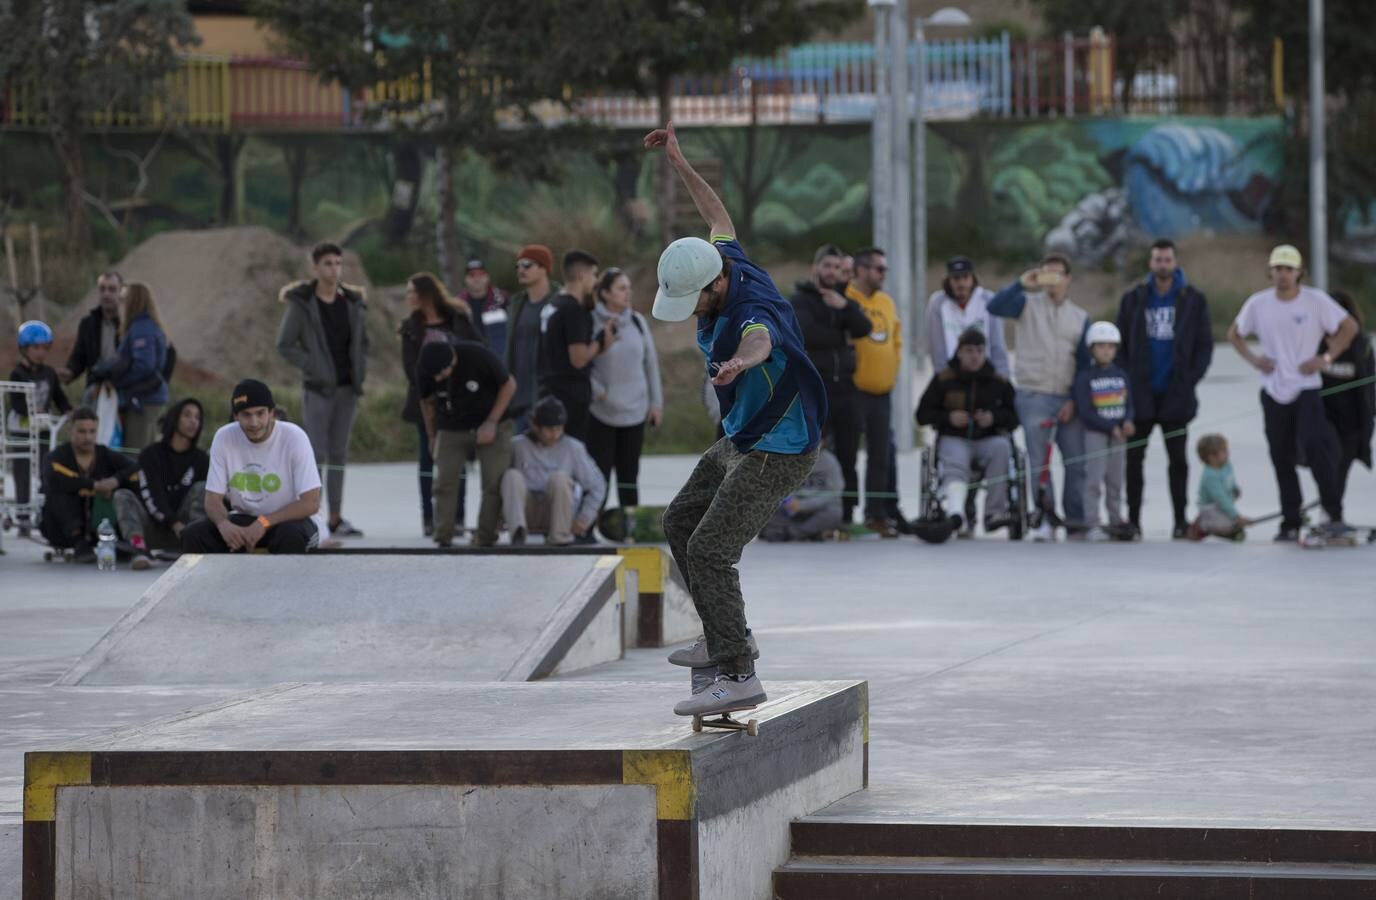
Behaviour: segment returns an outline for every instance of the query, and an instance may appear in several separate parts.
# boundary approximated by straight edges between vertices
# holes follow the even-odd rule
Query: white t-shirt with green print
[[[233,511],[255,516],[271,514],[287,506],[306,492],[322,487],[310,441],[303,429],[291,423],[278,421],[268,439],[260,443],[250,443],[238,424],[233,422],[218,428],[212,441],[206,491],[226,495]],[[318,513],[313,518],[323,537],[325,532],[322,514]]]

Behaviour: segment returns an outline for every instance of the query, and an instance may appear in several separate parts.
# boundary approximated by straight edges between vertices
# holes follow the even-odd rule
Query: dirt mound
[[[138,246],[115,266],[127,281],[142,281],[151,287],[170,340],[176,347],[180,366],[219,377],[231,382],[248,376],[286,385],[299,381],[299,374],[276,353],[275,338],[284,308],[277,298],[282,285],[309,276],[309,250],[263,227],[240,227],[208,230],[163,232]],[[367,325],[370,339],[369,380],[401,378],[394,303],[370,292]],[[64,347],[70,343],[80,319],[97,303],[94,288],[58,326]],[[371,287],[356,254],[344,253],[344,282]],[[54,359],[65,361],[65,351]]]

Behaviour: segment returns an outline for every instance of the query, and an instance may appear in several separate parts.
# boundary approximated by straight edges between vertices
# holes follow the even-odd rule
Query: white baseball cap
[[[1269,260],[1268,267],[1284,266],[1298,269],[1302,268],[1302,257],[1300,251],[1292,245],[1278,245],[1272,250]]]
[[[721,255],[714,245],[698,237],[686,237],[674,241],[662,252],[657,270],[659,284],[651,314],[658,319],[671,322],[684,321],[694,314],[701,291],[721,274],[723,266]]]

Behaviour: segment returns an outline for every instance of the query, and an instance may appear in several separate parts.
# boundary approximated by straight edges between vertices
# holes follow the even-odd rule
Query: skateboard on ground
[[[610,507],[600,514],[597,525],[597,531],[607,540],[614,543],[666,543],[666,538],[663,531],[662,523],[665,507],[657,506]]]
[[[692,730],[696,733],[701,733],[705,727],[732,731],[743,731],[749,736],[754,737],[758,736],[758,720],[752,719],[743,721],[732,718],[731,713],[752,710],[754,706],[736,710],[731,710],[719,714],[713,713],[711,718],[699,715],[692,717]],[[715,665],[705,667],[695,667],[690,670],[692,687],[694,691],[711,683],[716,677],[719,671]]]
[[[1366,526],[1350,526],[1355,530],[1347,536],[1340,538],[1334,538],[1324,533],[1322,528],[1312,528],[1300,536],[1298,543],[1305,549],[1320,549],[1326,547],[1355,547],[1363,543],[1376,543],[1376,528],[1370,528]],[[1366,532],[1366,538],[1362,541],[1361,532]]]

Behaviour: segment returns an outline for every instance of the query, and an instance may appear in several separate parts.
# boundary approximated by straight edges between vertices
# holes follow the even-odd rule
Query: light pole
[[[914,93],[916,99],[912,125],[912,247],[912,290],[900,300],[903,319],[907,324],[905,340],[909,349],[903,360],[904,395],[895,411],[895,420],[901,411],[903,420],[898,424],[898,443],[901,449],[912,449],[912,434],[911,415],[915,405],[912,399],[915,388],[914,382],[925,343],[925,330],[927,263],[927,230],[925,122],[926,88],[925,27],[962,27],[970,25],[972,20],[963,10],[945,6],[926,18],[917,18],[914,22],[914,39],[916,60]]]
[[[875,20],[873,86],[875,101],[872,123],[872,163],[871,182],[872,228],[873,242],[879,246],[885,246],[891,232],[893,185],[890,146],[890,107],[887,99],[890,93],[888,30],[897,0],[869,0],[869,6],[874,12]]]
[[[1310,167],[1309,178],[1310,200],[1310,249],[1312,280],[1316,288],[1326,291],[1328,287],[1328,257],[1326,185],[1326,144],[1324,41],[1323,27],[1324,0],[1309,0],[1309,9]]]

